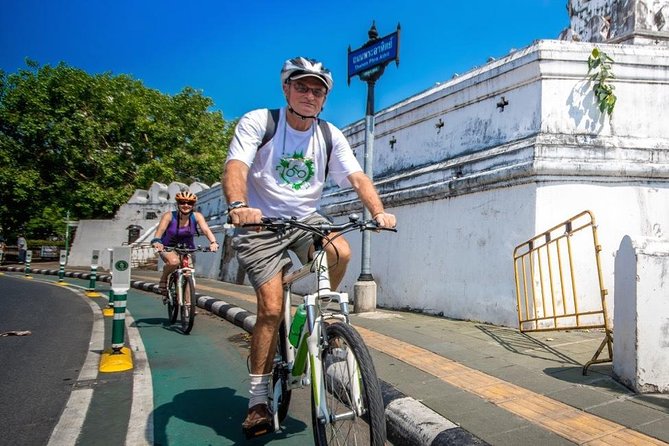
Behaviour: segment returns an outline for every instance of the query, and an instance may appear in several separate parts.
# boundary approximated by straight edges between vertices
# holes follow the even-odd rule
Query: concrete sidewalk
[[[592,365],[585,377],[582,373],[583,365],[591,359],[605,335],[596,329],[522,334],[514,329],[467,321],[459,321],[413,313],[381,310],[374,313],[352,315],[352,320],[371,349],[379,377],[383,381],[390,438],[394,444],[467,444],[518,445],[530,444],[553,445],[586,444],[590,445],[669,444],[669,395],[636,395],[614,380],[610,363]],[[198,305],[248,330],[255,322],[255,299],[251,288],[208,279],[198,278]],[[136,270],[132,274],[134,288],[156,291],[159,272]],[[37,264],[32,268],[35,273],[58,274],[57,265]]]

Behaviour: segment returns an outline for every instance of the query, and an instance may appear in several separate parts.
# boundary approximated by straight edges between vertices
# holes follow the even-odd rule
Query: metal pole
[[[368,32],[369,40],[359,49],[352,52],[349,45],[349,85],[351,74],[357,75],[368,85],[365,122],[364,172],[373,183],[373,162],[374,124],[374,91],[375,83],[382,75],[388,62],[394,58],[396,63],[399,63],[399,23],[396,36],[392,34],[385,37],[381,45],[377,45],[380,41],[374,21]],[[354,311],[359,313],[364,312],[372,312],[376,310],[377,287],[371,272],[371,234],[367,231],[362,232],[362,250],[361,273],[354,286]],[[380,51],[388,50],[381,59],[372,60],[369,55],[376,55]],[[363,208],[363,218],[367,220],[373,217],[367,208]]]
[[[366,123],[365,134],[364,169],[365,174],[373,181],[373,154],[374,132],[374,91],[375,81],[372,80],[368,81],[366,112],[365,123]],[[362,231],[362,253],[361,272],[358,281],[374,281],[371,271],[371,234],[367,231]],[[363,208],[363,219],[366,220],[373,218],[370,212],[367,208]]]
[[[65,247],[65,251],[66,255],[65,260],[65,264],[67,264],[68,253],[69,249],[69,231],[70,217],[70,213],[71,212],[67,211],[66,218],[66,228]]]

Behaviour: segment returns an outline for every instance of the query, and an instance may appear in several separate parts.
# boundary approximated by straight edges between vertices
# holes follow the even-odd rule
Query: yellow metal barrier
[[[605,337],[591,360],[584,365],[582,374],[586,373],[590,364],[612,362],[613,351],[612,346],[613,340],[606,307],[606,299],[607,291],[604,287],[600,259],[601,247],[598,242],[596,225],[594,216],[591,211],[586,210],[519,245],[514,250],[514,266],[519,326],[520,332],[604,328]],[[598,358],[606,346],[609,358]],[[599,292],[599,299],[587,298]]]

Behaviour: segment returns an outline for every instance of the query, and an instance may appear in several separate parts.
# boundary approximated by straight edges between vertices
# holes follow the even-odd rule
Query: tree
[[[145,87],[141,82],[126,75],[99,74],[92,75],[62,63],[54,67],[27,60],[27,67],[11,75],[0,70],[0,193],[0,226],[7,237],[23,230],[31,237],[44,238],[61,232],[67,210],[71,219],[110,218],[137,188],[147,189],[153,181],[168,183],[176,180],[189,184],[195,179],[211,184],[218,181],[235,123],[225,121],[219,111],[210,111],[214,101],[190,87],[173,96]]]

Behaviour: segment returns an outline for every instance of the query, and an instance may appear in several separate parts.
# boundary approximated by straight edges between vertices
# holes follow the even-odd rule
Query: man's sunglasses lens
[[[314,97],[320,98],[325,96],[326,92],[324,89],[320,88],[311,88],[301,83],[300,83],[295,82],[294,85],[295,90],[302,94],[305,94],[311,91]]]

